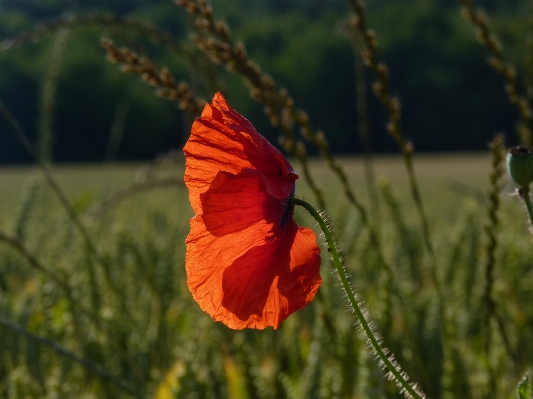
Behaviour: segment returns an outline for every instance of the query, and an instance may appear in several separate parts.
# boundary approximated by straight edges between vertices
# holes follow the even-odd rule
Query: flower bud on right
[[[508,150],[507,159],[507,168],[511,177],[518,186],[524,188],[528,187],[533,180],[533,147],[527,146],[516,146],[518,147],[513,147]]]

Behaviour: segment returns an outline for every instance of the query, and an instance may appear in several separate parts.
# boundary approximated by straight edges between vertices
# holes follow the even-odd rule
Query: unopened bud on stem
[[[519,146],[510,148],[507,155],[507,168],[510,175],[513,180],[519,187],[527,190],[529,188],[529,184],[533,181],[533,147],[527,146]]]

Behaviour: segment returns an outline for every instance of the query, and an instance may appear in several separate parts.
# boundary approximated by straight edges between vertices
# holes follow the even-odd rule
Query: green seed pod
[[[518,147],[513,147],[508,150],[507,159],[507,168],[511,177],[518,186],[522,188],[528,188],[530,183],[533,181],[533,147],[527,146],[516,146]]]

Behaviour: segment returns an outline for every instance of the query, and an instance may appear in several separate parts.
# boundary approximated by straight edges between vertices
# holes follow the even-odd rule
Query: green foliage
[[[149,56],[159,64],[169,67],[176,77],[192,81],[195,92],[207,98],[218,88],[222,88],[238,109],[254,121],[258,129],[273,141],[277,134],[270,126],[261,109],[251,102],[243,100],[246,88],[232,76],[220,72],[217,82],[208,83],[199,77],[201,58],[190,52],[189,22],[181,9],[168,2],[104,2],[93,0],[83,7],[64,8],[61,2],[24,2],[25,8],[14,2],[0,2],[0,39],[3,46],[31,29],[36,22],[49,21],[68,12],[83,15],[86,10],[101,12],[107,11],[153,25],[170,34],[184,51],[171,51],[129,27],[73,24],[58,79],[55,132],[57,139],[53,158],[62,161],[103,160],[115,109],[125,97],[131,106],[126,120],[124,139],[117,154],[120,159],[150,158],[182,143],[187,131],[182,129],[181,117],[165,101],[151,98],[148,88],[117,72],[113,66],[105,65],[99,45],[100,37],[109,35]],[[390,67],[393,91],[402,94],[404,130],[419,150],[482,150],[494,131],[513,131],[515,115],[502,88],[502,81],[486,64],[487,53],[476,42],[473,28],[459,16],[458,8],[444,1],[415,0],[400,2],[381,2],[369,4],[369,24],[378,34],[378,52]],[[229,23],[234,37],[244,42],[252,59],[291,92],[298,104],[314,116],[314,123],[325,131],[334,152],[357,152],[361,150],[355,127],[355,83],[351,43],[344,32],[349,13],[345,1],[331,0],[327,2],[292,0],[281,3],[277,1],[217,1],[213,4],[219,15]],[[26,99],[37,98],[53,42],[47,33],[24,45],[0,52],[0,87],[4,101],[12,107],[29,132],[34,132],[38,119],[37,109]],[[529,3],[522,0],[501,5],[486,3],[491,23],[504,44],[505,52],[521,73],[527,74],[526,62]],[[391,151],[395,145],[386,135],[380,106],[369,98],[369,105],[372,148],[378,151]],[[0,150],[0,162],[15,162],[27,160],[15,141],[7,140]],[[374,82],[367,76],[367,86]]]
[[[319,398],[350,397],[365,398],[398,397],[394,386],[388,384],[355,328],[353,316],[347,312],[326,256],[322,268],[324,282],[319,298],[284,322],[278,331],[232,331],[208,318],[194,303],[184,281],[184,240],[188,232],[188,218],[192,216],[184,187],[129,196],[94,219],[91,210],[113,190],[128,184],[138,171],[136,167],[117,166],[102,168],[61,168],[54,173],[78,210],[104,260],[101,264],[90,255],[67,216],[48,190],[33,192],[36,182],[21,190],[18,182],[36,178],[34,172],[21,173],[2,169],[4,196],[0,206],[19,194],[25,229],[25,247],[44,265],[55,270],[71,290],[71,294],[29,264],[25,258],[7,243],[0,243],[0,314],[35,334],[53,340],[79,356],[108,370],[116,380],[124,383],[144,397],[176,391],[177,397]],[[454,158],[421,160],[424,172],[420,184],[432,188],[425,192],[436,245],[441,278],[446,288],[446,306],[449,310],[451,352],[442,353],[439,320],[419,234],[399,160],[377,161],[378,170],[391,181],[383,190],[381,199],[386,206],[379,229],[384,237],[386,257],[394,267],[397,294],[393,293],[364,231],[346,203],[335,194],[341,189],[319,161],[311,165],[326,192],[326,203],[337,204],[330,213],[349,272],[387,344],[408,372],[431,397],[465,397],[474,398],[510,396],[517,377],[514,370],[530,368],[533,337],[527,321],[533,316],[527,299],[533,291],[528,277],[532,261],[528,235],[517,201],[505,201],[495,275],[497,312],[503,319],[510,344],[507,348],[496,323],[492,325],[493,346],[488,359],[483,350],[482,317],[475,312],[483,302],[483,281],[478,264],[483,245],[484,204],[477,201],[476,190],[488,186],[486,158]],[[0,326],[2,341],[0,371],[5,377],[0,385],[0,395],[11,398],[49,395],[88,397],[131,397],[112,382],[96,376],[87,368],[54,352],[50,347]],[[364,187],[360,161],[346,164],[356,187]],[[448,176],[473,188],[470,194],[448,190]],[[496,391],[490,391],[486,362],[497,370]],[[0,230],[19,229],[21,217],[4,219]],[[171,165],[171,169],[160,169],[155,175],[182,174],[182,166]],[[442,175],[443,166],[451,164],[464,175]],[[295,214],[300,225],[312,223],[303,212]],[[302,182],[298,187],[298,195],[309,196],[309,188]],[[161,388],[166,378],[170,381],[171,390]],[[442,214],[442,200],[450,209]],[[408,311],[403,312],[398,294]]]
[[[529,374],[526,374],[523,378],[518,384],[517,390],[518,398],[519,399],[530,399],[533,397],[533,393],[529,379]]]

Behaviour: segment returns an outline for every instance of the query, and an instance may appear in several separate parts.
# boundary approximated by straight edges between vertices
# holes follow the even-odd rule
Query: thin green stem
[[[351,306],[357,317],[361,327],[369,342],[382,364],[387,368],[390,373],[401,387],[401,391],[409,398],[425,399],[425,395],[419,391],[416,385],[408,383],[408,377],[398,364],[393,355],[387,355],[387,350],[383,349],[380,343],[380,340],[374,332],[365,314],[366,313],[357,299],[351,287],[344,269],[342,266],[342,261],[329,225],[320,213],[304,200],[293,198],[292,204],[304,207],[318,223],[322,230],[326,239],[333,262],[344,290],[347,296]]]
[[[529,187],[523,187],[519,189],[519,195],[523,200],[526,206],[526,207],[529,217],[530,224],[532,229],[533,229],[533,209],[530,197],[530,191]]]

